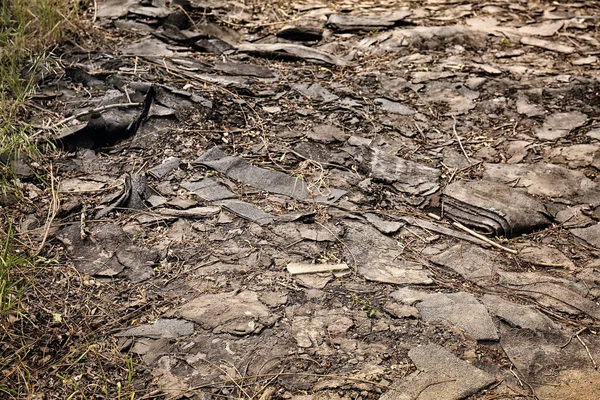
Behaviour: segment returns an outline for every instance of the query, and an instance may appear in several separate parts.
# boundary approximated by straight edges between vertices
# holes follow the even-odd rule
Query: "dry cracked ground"
[[[60,66],[47,71],[34,101],[48,113],[37,124],[46,137],[59,126],[55,139],[62,151],[53,153],[53,169],[61,204],[49,229],[44,225],[50,204],[25,163],[15,163],[32,206],[26,207],[17,227],[36,246],[47,235],[47,254],[73,267],[65,278],[96,294],[85,313],[88,325],[117,339],[120,351],[133,353],[153,374],[154,395],[172,399],[485,399],[600,399],[600,303],[600,65],[599,4],[594,2],[420,0],[416,1],[338,1],[110,0],[97,2],[93,18],[106,39],[95,49],[72,46],[64,50]]]

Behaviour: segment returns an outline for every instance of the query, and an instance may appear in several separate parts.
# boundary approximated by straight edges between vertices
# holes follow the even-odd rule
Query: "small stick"
[[[427,215],[432,218],[438,221],[442,220],[441,219],[441,217],[437,215],[432,213],[428,213]]]
[[[572,335],[571,336],[567,342],[563,345],[561,346],[561,350],[562,349],[569,345],[574,337],[577,336],[583,332],[587,329],[589,329],[586,327],[584,327]]]
[[[474,231],[466,227],[458,222],[453,222],[452,225],[469,234],[489,244],[494,247],[507,252],[511,254],[518,254],[517,250],[507,248]]]
[[[512,366],[511,364],[511,368],[509,369],[509,373],[510,371],[512,375],[516,378],[518,382],[521,387],[524,387],[523,383],[516,373],[513,371]]]
[[[463,153],[468,163],[471,164],[471,161],[466,152],[464,148],[460,138],[458,134],[456,129],[457,121],[455,117],[453,115],[452,117],[454,121],[453,126],[453,132]]]
[[[596,363],[588,347],[577,334],[575,336],[578,340],[584,347],[592,363],[594,369],[597,370],[598,368]]]

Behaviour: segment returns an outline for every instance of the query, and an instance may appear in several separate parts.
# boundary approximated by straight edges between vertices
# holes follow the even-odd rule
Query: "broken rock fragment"
[[[158,261],[158,255],[155,251],[134,245],[118,225],[109,223],[92,226],[89,237],[82,238],[79,225],[70,225],[62,230],[57,237],[66,247],[77,270],[86,275],[104,277],[114,277],[121,274],[126,276],[134,282],[140,282],[148,279],[154,275],[153,266]]]
[[[393,26],[398,22],[411,15],[413,11],[407,10],[402,10],[386,15],[367,15],[363,16],[343,14],[331,14],[327,21],[326,26],[330,28],[341,32],[360,31],[368,32],[385,29]]]
[[[447,294],[437,293],[426,296],[421,302],[416,305],[424,321],[447,321],[458,326],[463,329],[471,335],[477,340],[490,340],[495,341],[499,339],[495,326],[485,307],[473,296],[467,293],[461,292]]]
[[[245,53],[268,58],[276,58],[292,60],[302,60],[316,64],[326,65],[345,66],[349,64],[349,62],[341,58],[320,50],[313,48],[296,44],[284,44],[282,43],[268,44],[246,43],[238,46],[237,51],[241,53]]]
[[[557,329],[557,327],[552,320],[537,310],[532,306],[517,304],[507,301],[496,295],[485,294],[481,299],[482,303],[486,306],[489,312],[513,326],[524,329],[528,329],[536,331],[542,331],[546,330]]]
[[[366,279],[371,281],[395,284],[416,284],[429,285],[434,283],[428,271],[424,269],[418,264],[405,261],[399,264],[391,264],[375,261],[368,264],[359,266],[358,272]]]
[[[213,147],[193,162],[215,169],[231,178],[259,189],[265,190],[269,192],[285,195],[300,200],[311,200],[319,202],[337,201],[346,191],[335,189],[330,189],[330,196],[322,196],[324,195],[313,196],[308,190],[307,184],[301,179],[289,175],[282,172],[257,167],[247,162],[242,157],[229,156],[217,147]]]
[[[146,324],[127,329],[114,335],[118,337],[134,337],[163,338],[175,338],[188,336],[194,333],[194,324],[188,321],[179,319],[160,319],[152,324]]]
[[[435,344],[430,344],[412,349],[407,353],[419,371],[415,372],[398,382],[392,385],[391,389],[381,397],[381,400],[454,400],[463,399],[475,394],[495,382],[495,378],[487,373],[461,360],[444,348]]]
[[[266,327],[271,326],[275,321],[277,317],[270,312],[268,307],[260,302],[256,292],[246,290],[239,293],[235,292],[211,294],[204,294],[176,309],[173,313],[183,318],[195,322],[205,329],[217,333],[229,333],[235,335],[245,335],[259,332]]]
[[[534,132],[539,139],[546,140],[554,140],[565,137],[573,130],[584,125],[588,119],[587,115],[576,110],[575,112],[557,113],[548,116],[541,127]]]
[[[358,159],[361,169],[365,170],[369,173],[371,177],[377,180],[392,184],[398,190],[405,193],[413,195],[421,195],[435,192],[439,187],[439,178],[441,174],[440,170],[429,166],[408,160],[389,154],[384,151],[366,146],[363,146],[358,154]]]
[[[447,186],[442,197],[444,204],[444,213],[453,219],[465,225],[484,232],[489,235],[512,237],[544,228],[550,224],[544,205],[533,197],[518,189],[499,183],[484,180],[471,182],[463,181],[458,181]]]
[[[593,198],[597,198],[597,194],[593,194],[597,189],[597,184],[585,176],[583,172],[575,170],[571,170],[559,165],[543,163],[525,164],[497,164],[485,163],[484,180],[491,180],[508,184],[512,184],[517,183],[517,187],[522,188],[532,195],[538,196],[555,197],[559,197],[571,200],[571,198],[584,196],[590,193]]]
[[[493,251],[484,249],[479,246],[468,244],[460,244],[450,248],[442,253],[431,258],[431,262],[452,269],[466,279],[477,283],[491,280],[499,266],[498,258],[498,254]]]

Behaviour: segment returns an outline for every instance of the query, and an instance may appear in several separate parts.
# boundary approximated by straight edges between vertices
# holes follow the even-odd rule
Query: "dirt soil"
[[[44,260],[55,287],[43,312],[31,322],[51,331],[40,348],[40,370],[50,372],[37,390],[42,394],[66,385],[43,366],[45,355],[60,354],[77,369],[77,357],[60,350],[71,344],[100,340],[93,353],[108,360],[113,352],[130,356],[137,366],[137,398],[200,399],[486,399],[595,400],[600,398],[600,323],[600,64],[599,5],[593,1],[343,1],[321,2],[107,0],[89,10],[99,42],[66,46],[56,67],[46,70],[34,101],[43,112],[34,122],[40,129],[38,140],[53,139],[58,149],[51,152],[53,199],[28,166],[20,171],[27,199],[15,206],[18,233],[35,250],[45,240]],[[95,372],[88,368],[71,387],[83,387]],[[106,375],[124,373],[118,363]]]

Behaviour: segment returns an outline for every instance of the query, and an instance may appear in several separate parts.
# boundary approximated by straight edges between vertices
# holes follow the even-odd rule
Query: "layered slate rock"
[[[474,394],[492,384],[496,381],[494,377],[458,358],[441,346],[434,344],[429,344],[424,346],[413,348],[408,353],[418,370],[392,386],[392,388],[379,399],[384,400],[456,400],[465,398]]]
[[[429,285],[434,283],[428,271],[418,264],[414,263],[406,262],[394,265],[378,262],[373,262],[359,267],[359,273],[366,279],[371,281],[395,284],[418,284]]]
[[[425,194],[435,192],[439,186],[439,178],[441,174],[440,170],[423,164],[401,158],[378,149],[364,146],[359,151],[358,157],[361,162],[361,167],[367,170],[367,171],[373,179],[392,184],[393,187],[402,192],[413,195]]]
[[[500,183],[484,180],[471,182],[465,181],[458,181],[447,186],[443,193],[444,213],[453,219],[489,235],[511,237],[541,229],[551,224],[545,208],[540,201],[522,191]]]
[[[272,314],[267,306],[260,302],[256,292],[250,291],[245,291],[238,293],[234,292],[214,294],[206,294],[192,300],[175,310],[174,314],[183,318],[197,323],[204,329],[213,331],[213,333],[229,333],[235,335],[244,335],[261,332],[264,327],[273,325],[277,317]]]
[[[473,296],[467,293],[460,292],[458,293],[445,294],[439,293],[427,295],[421,302],[416,305],[424,321],[447,321],[458,326],[463,329],[471,335],[477,340],[491,340],[495,341],[499,339],[495,326],[485,307]]]
[[[114,335],[118,337],[137,337],[160,338],[175,338],[188,336],[194,333],[194,326],[193,322],[180,319],[159,319],[153,324],[146,324],[127,329]]]
[[[486,180],[491,180],[507,184],[516,184],[517,187],[522,188],[532,195],[556,198],[557,197],[570,199],[584,197],[590,193],[594,193],[593,197],[597,197],[597,184],[585,176],[583,172],[575,170],[571,170],[559,165],[543,163],[521,164],[496,164],[486,163],[483,178]]]
[[[82,238],[82,233],[79,225],[71,225],[63,229],[56,237],[65,245],[77,270],[84,274],[102,277],[112,277],[124,275],[134,282],[140,282],[151,278],[154,274],[153,267],[158,260],[159,256],[157,252],[134,244],[124,232],[122,228],[114,223],[94,225],[88,235]]]
[[[480,301],[487,307],[488,311],[515,327],[537,331],[556,329],[557,327],[552,320],[540,312],[534,306],[522,305],[516,304],[505,300],[498,296],[494,295],[485,294]]]
[[[567,313],[575,315],[581,313],[586,314],[596,319],[600,319],[600,306],[595,302],[583,296],[579,291],[586,292],[585,287],[577,288],[575,284],[567,280],[554,277],[546,274],[534,272],[512,272],[500,271],[500,283],[513,290],[515,293],[532,298],[544,305],[552,307]]]
[[[468,280],[475,282],[488,281],[492,279],[499,267],[498,254],[490,250],[483,249],[479,246],[468,244],[460,244],[450,248],[442,253],[431,258],[430,261],[437,264],[453,270]]]

